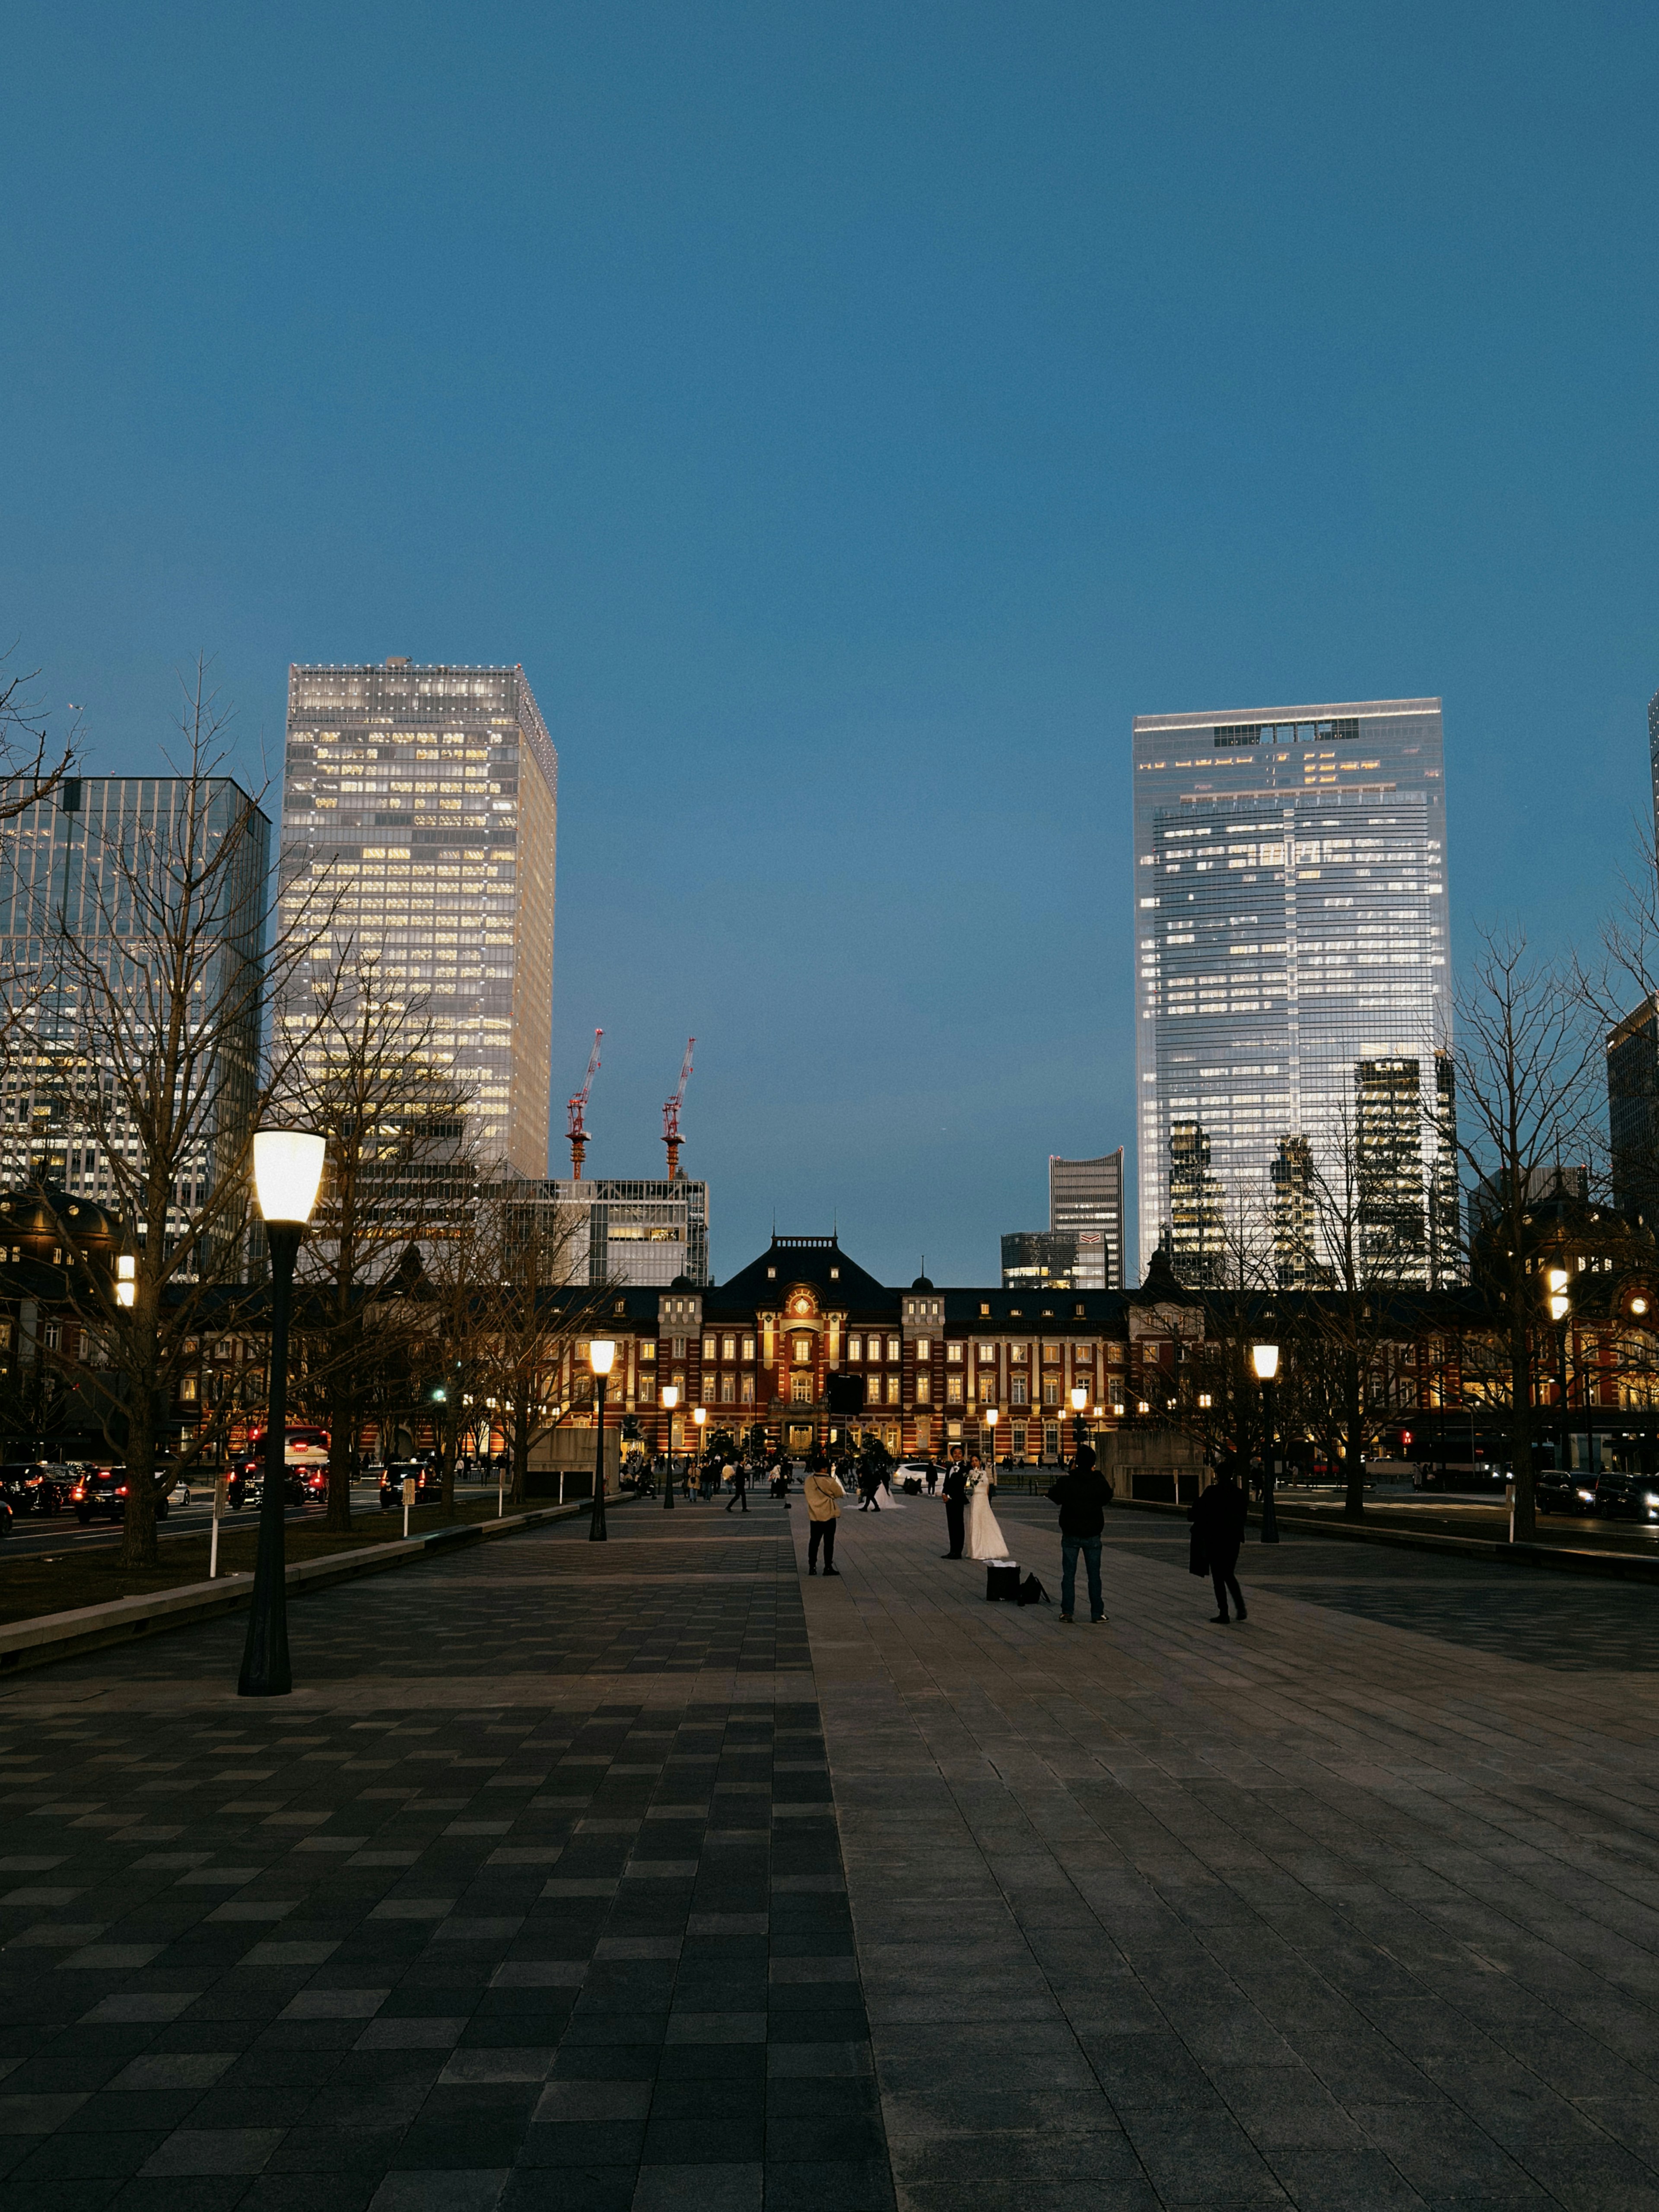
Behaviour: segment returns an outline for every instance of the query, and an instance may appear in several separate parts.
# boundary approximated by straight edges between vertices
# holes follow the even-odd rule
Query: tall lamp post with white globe
[[[258,1130],[253,1139],[254,1179],[259,1208],[265,1224],[271,1274],[270,1333],[263,1492],[252,1606],[238,1689],[243,1697],[289,1694],[292,1683],[286,1620],[285,1552],[287,1384],[288,1349],[294,1267],[320,1183],[326,1147],[322,1135],[292,1130]]]
[[[605,1510],[605,1412],[607,1379],[614,1363],[616,1344],[610,1340],[593,1340],[589,1347],[590,1367],[596,1384],[596,1458],[589,1536],[591,1541],[608,1541]]]
[[[1275,1385],[1279,1363],[1279,1346],[1274,1343],[1257,1343],[1252,1346],[1252,1364],[1261,1391],[1263,1439],[1263,1471],[1261,1540],[1265,1543],[1279,1542],[1274,1497],[1276,1465],[1276,1400]]]
[[[667,1419],[664,1510],[674,1510],[674,1476],[672,1464],[673,1440],[673,1416],[679,1400],[678,1386],[668,1383],[661,1391],[661,1400]]]

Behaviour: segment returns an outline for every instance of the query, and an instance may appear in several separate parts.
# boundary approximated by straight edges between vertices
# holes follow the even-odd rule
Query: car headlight
[[[1644,1493],[1644,1503],[1650,1507],[1659,1508],[1659,1493],[1650,1492]]]
[[[1595,1495],[1593,1490],[1581,1487],[1577,1489],[1576,1495],[1581,1500],[1587,1502],[1592,1502]]]

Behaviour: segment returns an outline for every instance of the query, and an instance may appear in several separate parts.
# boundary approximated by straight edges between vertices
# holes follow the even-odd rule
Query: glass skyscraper
[[[1142,1275],[1160,1243],[1191,1284],[1237,1279],[1242,1267],[1288,1287],[1321,1278],[1320,1187],[1340,1183],[1346,1158],[1359,1194],[1360,1235],[1371,1262],[1403,1279],[1443,1280],[1457,1274],[1455,1161],[1438,1134],[1451,1110],[1451,1006],[1440,701],[1426,698],[1135,718],[1133,735],[1139,1254]]]
[[[337,899],[335,931],[295,979],[281,1015],[303,1021],[305,1003],[351,950],[377,957],[383,982],[407,991],[423,1010],[434,1058],[465,1101],[480,1163],[540,1179],[548,1165],[557,802],[557,756],[520,666],[418,666],[394,659],[382,665],[291,667],[279,889],[284,921],[307,896]]]
[[[199,1209],[225,1177],[243,1173],[259,1081],[261,984],[271,824],[249,795],[227,777],[70,777],[0,825],[0,956],[9,971],[14,1024],[0,1083],[0,1170],[12,1185],[40,1178],[118,1211],[131,1211],[143,1158],[127,1113],[124,1080],[139,1080],[156,1037],[173,1016],[179,969],[193,969],[204,1035],[188,1075],[197,1090],[182,1110],[194,1132],[179,1176],[178,1203]],[[105,980],[90,985],[88,963]]]

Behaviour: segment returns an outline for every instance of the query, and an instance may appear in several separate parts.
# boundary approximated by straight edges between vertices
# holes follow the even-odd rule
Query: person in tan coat
[[[817,1560],[822,1546],[826,1577],[839,1574],[832,1563],[840,1499],[848,1493],[832,1469],[823,1466],[808,1473],[803,1487],[810,1517],[807,1574],[813,1577],[818,1572]]]

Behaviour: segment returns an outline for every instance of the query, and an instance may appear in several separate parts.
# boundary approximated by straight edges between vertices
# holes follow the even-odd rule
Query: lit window
[[[997,1348],[994,1343],[981,1341],[978,1346],[978,1360],[980,1364],[994,1364],[997,1358]]]
[[[1018,1364],[1024,1364],[1027,1360],[1029,1346],[1022,1343],[1012,1345],[1010,1348],[1010,1357],[1012,1363]]]
[[[717,1358],[717,1339],[712,1335],[704,1335],[702,1342],[702,1357],[705,1361],[712,1363]]]
[[[872,1374],[866,1377],[866,1403],[872,1405],[880,1404],[882,1398],[882,1376],[878,1374]]]
[[[1042,1385],[1042,1402],[1045,1407],[1056,1407],[1059,1401],[1059,1387],[1057,1380],[1045,1379]]]
[[[963,1402],[963,1377],[957,1375],[949,1375],[946,1379],[946,1405],[960,1406]]]
[[[957,1364],[963,1362],[964,1355],[964,1346],[959,1341],[950,1341],[946,1346],[946,1364]]]
[[[926,1338],[920,1338],[915,1340],[915,1349],[916,1360],[919,1365],[931,1359],[932,1347],[930,1340]]]
[[[915,1379],[915,1397],[918,1404],[928,1404],[931,1401],[931,1375],[925,1370],[918,1373]]]
[[[756,1356],[756,1338],[751,1334],[745,1334],[743,1339],[742,1356],[745,1361],[752,1361]]]
[[[857,1334],[848,1337],[848,1357],[850,1362],[862,1359],[862,1338]]]
[[[902,1358],[902,1342],[900,1337],[890,1336],[887,1340],[887,1358],[890,1362],[896,1363]]]
[[[807,1335],[798,1335],[793,1340],[793,1357],[795,1363],[802,1364],[811,1364],[813,1357],[812,1339]]]
[[[793,1376],[791,1395],[793,1402],[804,1405],[811,1402],[811,1379],[810,1376],[798,1373]]]
[[[736,1358],[736,1339],[734,1335],[726,1335],[722,1340],[721,1358],[728,1362]]]
[[[720,1382],[720,1399],[722,1403],[731,1403],[735,1401],[735,1376],[728,1371],[721,1376]]]
[[[744,1374],[741,1380],[740,1395],[742,1402],[745,1404],[753,1404],[755,1397],[755,1386],[754,1378],[751,1374]]]
[[[896,1374],[890,1374],[887,1379],[887,1402],[890,1405],[898,1405],[901,1401],[901,1377]]]
[[[1012,1405],[1023,1406],[1027,1403],[1027,1386],[1024,1377],[1014,1377],[1011,1384],[1010,1401]]]

